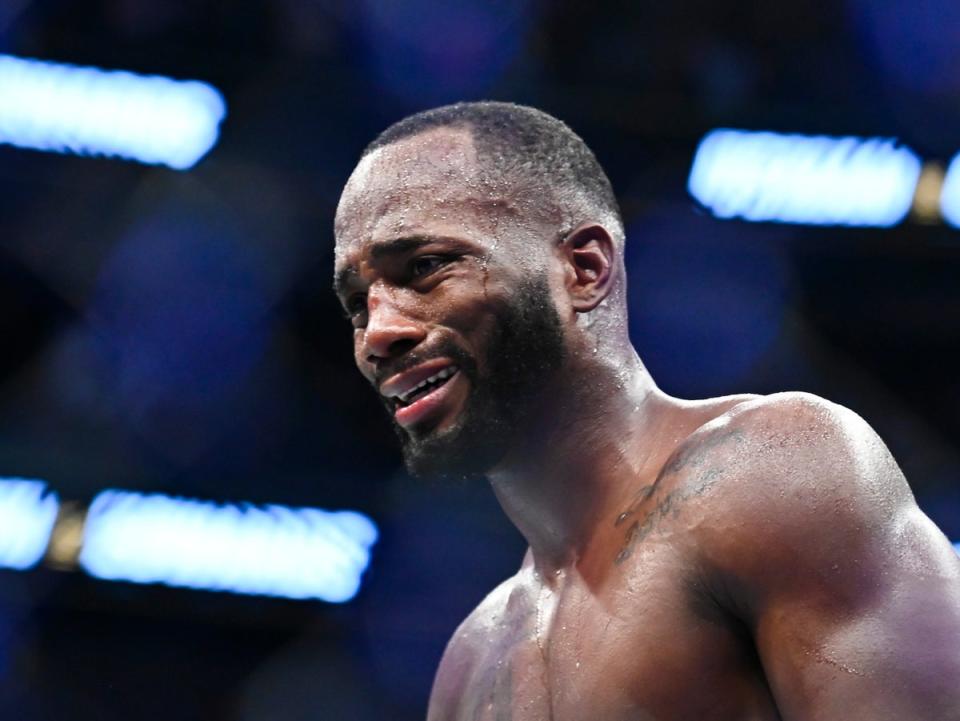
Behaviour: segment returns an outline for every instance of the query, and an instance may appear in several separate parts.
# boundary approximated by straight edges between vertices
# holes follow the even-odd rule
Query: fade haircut
[[[514,178],[534,188],[547,187],[564,216],[564,233],[582,221],[595,220],[604,224],[610,231],[618,247],[623,249],[624,233],[620,210],[607,175],[586,143],[563,122],[541,110],[512,103],[491,101],[457,103],[420,112],[402,119],[385,130],[365,148],[362,158],[379,148],[436,128],[465,128],[469,130],[482,168],[500,178]]]

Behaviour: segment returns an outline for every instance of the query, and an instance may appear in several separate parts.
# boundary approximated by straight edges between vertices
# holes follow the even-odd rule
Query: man
[[[354,327],[355,362],[383,399],[402,439],[407,466],[417,474],[486,474],[505,512],[530,544],[520,571],[491,593],[459,628],[447,647],[432,690],[428,720],[490,719],[595,721],[698,719],[720,720],[960,719],[960,562],[947,540],[917,507],[901,472],[878,436],[853,412],[808,394],[742,395],[699,401],[680,401],[658,390],[627,338],[623,224],[609,182],[584,142],[561,122],[537,110],[503,103],[466,103],[428,111],[398,122],[370,145],[346,185],[336,217],[336,289]]]

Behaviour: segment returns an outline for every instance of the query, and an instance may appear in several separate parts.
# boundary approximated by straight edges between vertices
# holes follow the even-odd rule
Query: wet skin
[[[550,209],[482,180],[468,133],[434,130],[385,148],[361,162],[344,192],[337,218],[338,292],[353,320],[356,365],[382,393],[425,364],[445,364],[441,349],[454,347],[475,365],[473,374],[455,373],[423,409],[410,411],[400,427],[413,445],[453,436],[492,363],[485,350],[524,279],[541,273],[563,329],[566,356],[562,367],[542,379],[543,392],[487,475],[504,510],[531,545],[520,571],[489,595],[452,636],[438,671],[428,711],[430,721],[477,720],[804,719],[960,719],[960,562],[947,540],[919,510],[893,458],[866,423],[850,411],[800,392],[681,402],[658,391],[622,332],[626,317],[615,307],[595,322],[584,322],[603,299],[616,297],[620,265],[604,228],[584,222],[557,242],[533,242],[556,236]]]

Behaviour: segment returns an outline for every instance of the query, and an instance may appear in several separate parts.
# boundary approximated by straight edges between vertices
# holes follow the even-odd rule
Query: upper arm
[[[811,396],[790,394],[745,411],[740,419],[748,439],[735,462],[735,480],[722,503],[723,515],[706,529],[700,542],[710,548],[708,561],[737,612],[751,629],[766,677],[785,719],[960,719],[960,561],[949,542],[916,505],[903,476],[882,442],[863,420],[851,412]]]

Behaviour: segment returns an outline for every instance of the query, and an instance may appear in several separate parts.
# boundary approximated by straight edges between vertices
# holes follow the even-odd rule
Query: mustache
[[[431,348],[421,350],[415,349],[408,352],[394,362],[378,367],[373,375],[373,384],[377,389],[387,379],[396,374],[404,372],[426,361],[436,358],[444,357],[449,358],[469,377],[475,377],[476,367],[476,361],[470,354],[450,341],[442,341],[437,343]]]

